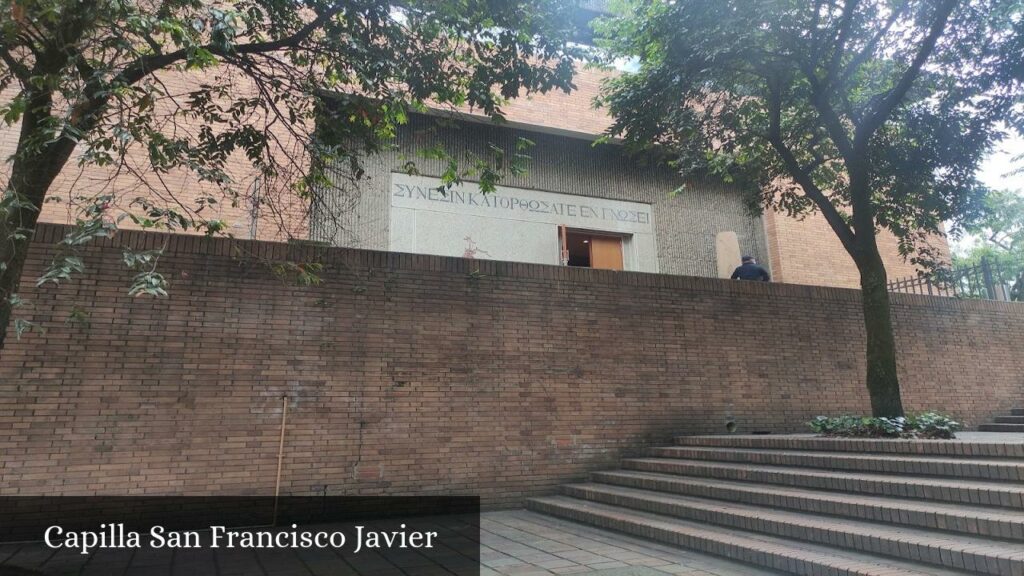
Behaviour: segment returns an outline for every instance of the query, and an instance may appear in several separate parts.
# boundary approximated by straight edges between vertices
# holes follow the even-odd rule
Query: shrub
[[[834,417],[818,416],[808,423],[812,430],[825,436],[842,437],[890,438],[915,438],[948,439],[955,438],[955,433],[962,429],[962,424],[944,415],[934,412],[926,412],[905,417],[870,417],[844,416]]]

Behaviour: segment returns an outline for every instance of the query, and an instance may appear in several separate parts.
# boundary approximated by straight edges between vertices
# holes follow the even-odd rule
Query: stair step
[[[809,470],[764,465],[653,458],[637,458],[623,460],[623,467],[632,470],[687,476],[762,483],[894,497],[1010,508],[1024,510],[1024,486],[985,481],[915,477],[902,477],[880,474]]]
[[[1016,424],[1024,424],[1024,415],[1013,415],[1009,416],[999,416],[995,417],[994,421],[995,423]]]
[[[630,488],[597,484],[576,484],[563,487],[565,494],[575,498],[693,521],[831,546],[840,546],[875,555],[891,556],[906,560],[926,563],[946,568],[996,576],[1024,576],[1024,545],[956,534],[948,534],[860,521],[822,517],[801,513],[692,497],[680,496]]]
[[[1010,411],[1011,415],[1024,415],[1024,408],[1015,408]]]
[[[608,529],[616,530],[658,541],[794,574],[824,574],[841,576],[963,576],[966,572],[929,567],[926,571],[911,563],[809,543],[792,541],[767,535],[717,527],[598,503],[577,500],[563,496],[529,499],[526,507],[536,511]]]
[[[1024,458],[1024,441],[1014,444],[965,440],[946,441],[905,439],[833,438],[810,435],[788,435],[782,436],[760,435],[704,435],[700,436],[680,436],[675,438],[675,444],[681,446],[759,449],[799,450],[840,452],[877,453],[996,458]],[[1024,409],[1018,409],[1013,413],[1024,418]]]
[[[1024,432],[1024,424],[1000,423],[993,422],[979,425],[979,431],[998,432]]]
[[[848,494],[788,487],[770,486],[740,482],[631,471],[608,471],[591,474],[593,481],[618,486],[740,503],[895,524],[1011,540],[1024,540],[1024,512],[872,496]]]
[[[1024,481],[1024,462],[994,459],[973,459],[912,456],[908,455],[851,454],[840,452],[821,452],[703,447],[690,447],[673,446],[652,448],[647,451],[651,456],[688,459],[751,463],[771,465],[870,472],[880,472],[905,475],[945,476],[1016,482]]]

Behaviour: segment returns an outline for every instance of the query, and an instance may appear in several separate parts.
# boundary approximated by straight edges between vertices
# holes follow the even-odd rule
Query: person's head
[[[753,256],[745,255],[741,259],[743,264],[756,264],[756,260]]]

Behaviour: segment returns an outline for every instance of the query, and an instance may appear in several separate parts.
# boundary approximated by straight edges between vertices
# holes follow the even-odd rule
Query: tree
[[[525,92],[572,89],[573,49],[567,43],[572,3],[555,0],[406,0],[395,6],[383,0],[159,0],[7,0],[0,11],[0,117],[19,133],[0,205],[0,349],[12,315],[29,241],[45,201],[75,201],[82,207],[79,225],[62,243],[64,249],[39,282],[62,282],[86,266],[73,248],[96,237],[109,236],[124,218],[141,227],[223,233],[225,224],[202,213],[212,203],[250,201],[254,190],[242,181],[246,174],[259,178],[262,203],[269,187],[307,203],[338,174],[327,175],[328,166],[345,168],[341,177],[356,180],[362,175],[360,158],[381,148],[410,111],[422,111],[428,106],[474,109],[500,121],[502,101]],[[72,199],[51,197],[50,190],[62,169],[73,163],[104,168],[111,176],[132,173],[145,187],[147,194],[123,199],[113,192]],[[145,268],[131,288],[134,293],[164,294],[164,279],[149,266],[157,254],[125,254],[126,264]],[[469,169],[452,169],[447,179],[455,181],[470,171],[487,187],[510,163],[501,157],[482,160]],[[160,182],[175,171],[188,171],[204,185],[196,200]]]
[[[1010,295],[1013,300],[1024,300],[1024,285],[1020,282],[1024,274],[1024,197],[1020,193],[1007,190],[992,191],[985,199],[983,213],[980,218],[965,227],[965,231],[976,236],[970,246],[953,254],[953,264],[957,267],[962,267],[978,265],[984,260],[1001,272],[1002,276],[998,281],[1012,281],[1013,285]]]
[[[967,220],[978,211],[984,191],[974,176],[980,160],[1002,135],[999,122],[1012,119],[1020,85],[1005,74],[1010,30],[1021,19],[1021,4],[1013,1],[903,0],[843,1],[627,0],[619,17],[606,20],[599,29],[611,58],[638,58],[639,70],[608,82],[602,100],[616,117],[608,135],[620,135],[634,147],[655,147],[669,154],[671,163],[684,173],[707,172],[735,183],[748,193],[751,205],[798,215],[817,210],[823,215],[859,269],[866,332],[867,384],[875,416],[903,415],[885,269],[875,237],[879,229],[888,229],[898,237],[901,254],[924,266],[935,263],[939,255],[927,240],[942,233],[942,222]]]

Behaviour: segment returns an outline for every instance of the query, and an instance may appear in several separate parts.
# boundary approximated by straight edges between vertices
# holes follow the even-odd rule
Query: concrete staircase
[[[804,436],[699,436],[676,438],[675,446],[650,449],[645,457],[623,460],[621,469],[594,473],[589,482],[564,486],[560,495],[529,500],[528,509],[793,574],[900,576],[941,575],[1024,576],[1024,443],[868,440],[819,438]]]
[[[978,431],[995,432],[1024,432],[1024,409],[1019,408],[1011,410],[1009,415],[999,416],[995,417],[994,422],[980,425]]]

